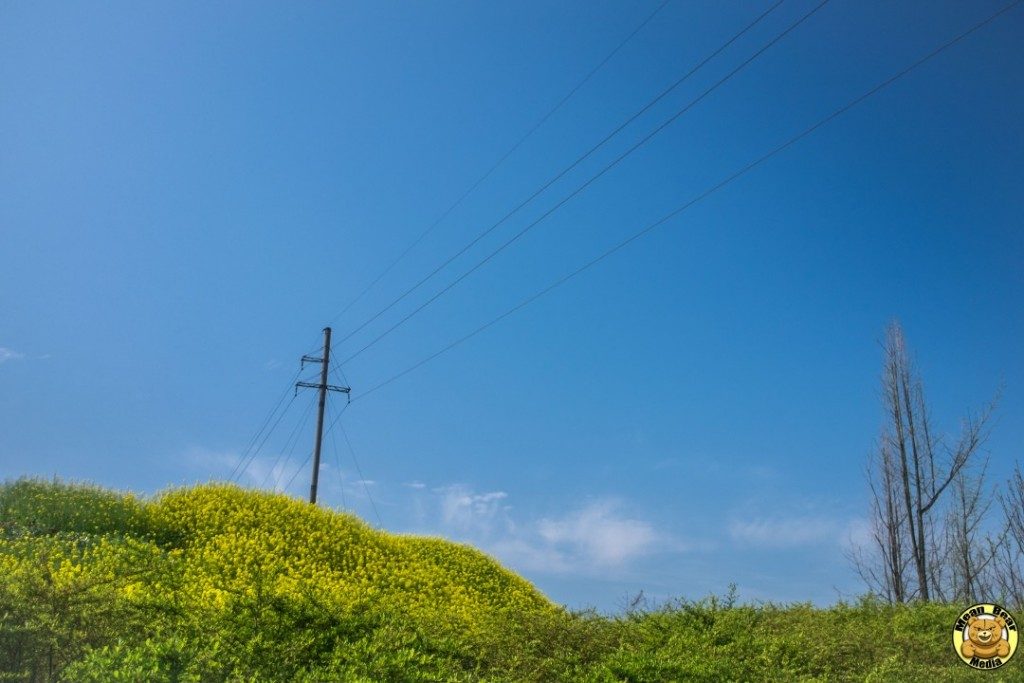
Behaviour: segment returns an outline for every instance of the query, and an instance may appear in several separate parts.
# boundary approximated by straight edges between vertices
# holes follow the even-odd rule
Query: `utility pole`
[[[301,387],[319,389],[319,398],[318,415],[313,458],[313,464],[310,494],[310,504],[316,504],[317,499],[318,479],[320,467],[323,430],[323,422],[328,391],[333,391],[350,394],[351,389],[347,387],[328,384],[329,359],[331,343],[331,328],[326,326],[323,330],[324,334],[324,346],[321,358],[303,356],[301,360],[303,368],[306,363],[321,363],[321,371],[319,384],[300,381],[296,383],[296,390]]]

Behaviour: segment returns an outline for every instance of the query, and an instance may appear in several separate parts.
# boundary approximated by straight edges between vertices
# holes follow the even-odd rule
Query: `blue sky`
[[[339,316],[347,304],[651,12],[658,3],[5,3],[0,12],[0,443],[4,477],[58,475],[143,492],[230,476],[250,439],[328,323],[343,337],[515,205],[771,4],[673,0],[363,299]],[[741,599],[828,602],[863,591],[843,554],[863,534],[868,504],[862,468],[882,425],[878,386],[884,327],[900,319],[924,376],[937,423],[948,432],[1003,385],[998,422],[989,442],[994,482],[1006,477],[1023,454],[1024,211],[1024,10],[1017,8],[659,229],[476,337],[352,405],[342,417],[361,475],[339,431],[326,442],[321,497],[389,530],[436,534],[473,543],[525,574],[559,603],[615,610],[629,593],[696,598],[737,583]],[[343,368],[356,396],[445,346],[707,188],[996,10],[1002,3],[834,1],[476,273]],[[347,357],[539,215],[815,5],[788,0],[743,38],[427,285],[335,350]],[[311,396],[300,394],[240,481],[252,486],[297,475],[289,491],[305,496],[309,471],[297,469],[312,445]],[[267,472],[296,443],[282,470]]]

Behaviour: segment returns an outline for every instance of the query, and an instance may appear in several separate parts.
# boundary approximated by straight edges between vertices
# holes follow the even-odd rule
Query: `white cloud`
[[[599,566],[620,566],[632,559],[647,554],[659,539],[659,535],[648,522],[624,517],[617,510],[618,505],[612,501],[600,501],[589,505],[561,519],[544,519],[539,522],[537,529],[541,538],[549,544],[569,548],[573,554],[580,556]]]
[[[516,569],[552,573],[594,574],[626,569],[632,561],[651,553],[683,550],[682,545],[656,530],[649,522],[624,514],[618,501],[606,499],[589,503],[559,516],[528,520],[513,518],[508,494],[503,491],[477,492],[462,483],[428,490],[414,486],[412,503],[420,530],[451,537],[474,544]]]
[[[18,352],[6,347],[0,347],[0,364],[13,360],[20,360],[24,358],[24,354]]]
[[[461,532],[471,532],[490,534],[501,528],[509,528],[509,522],[505,517],[502,501],[507,498],[507,492],[495,491],[479,494],[475,493],[464,485],[457,484],[433,490],[440,496],[440,512],[442,524]]]
[[[769,548],[789,548],[812,545],[844,543],[855,533],[861,533],[855,522],[844,522],[833,518],[811,515],[790,517],[764,518],[733,521],[729,526],[729,535],[736,542],[742,545]]]

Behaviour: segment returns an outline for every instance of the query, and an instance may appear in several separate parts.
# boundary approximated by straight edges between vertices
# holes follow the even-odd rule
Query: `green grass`
[[[896,608],[869,599],[821,610],[808,605],[737,605],[730,599],[681,600],[657,609],[612,617],[565,610],[553,604],[527,582],[473,548],[436,539],[393,535],[374,530],[353,516],[317,508],[291,498],[218,485],[169,490],[149,500],[90,486],[22,480],[0,486],[0,681],[146,681],[701,681],[882,680],[915,681],[1024,680],[1016,659],[997,672],[980,674],[959,663],[950,646],[950,629],[960,606],[922,605]]]

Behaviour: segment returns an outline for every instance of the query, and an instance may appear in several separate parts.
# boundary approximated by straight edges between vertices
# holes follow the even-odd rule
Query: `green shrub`
[[[354,517],[281,496],[216,485],[171,490],[147,500],[86,485],[21,480],[0,487],[0,681],[538,681],[908,681],[968,681],[979,675],[959,662],[950,646],[950,628],[960,607],[928,604],[895,607],[869,598],[824,609],[809,605],[737,604],[734,594],[694,601],[680,600],[659,608],[609,617],[557,608],[527,582],[471,547],[438,540],[377,532]],[[1017,658],[988,679],[1023,680]]]
[[[149,525],[141,502],[131,495],[112,492],[98,487],[82,484],[72,485],[28,479],[22,479],[0,487],[0,530],[5,537],[13,537],[25,534],[44,535],[61,532],[67,534],[113,534],[143,536],[149,533]]]

